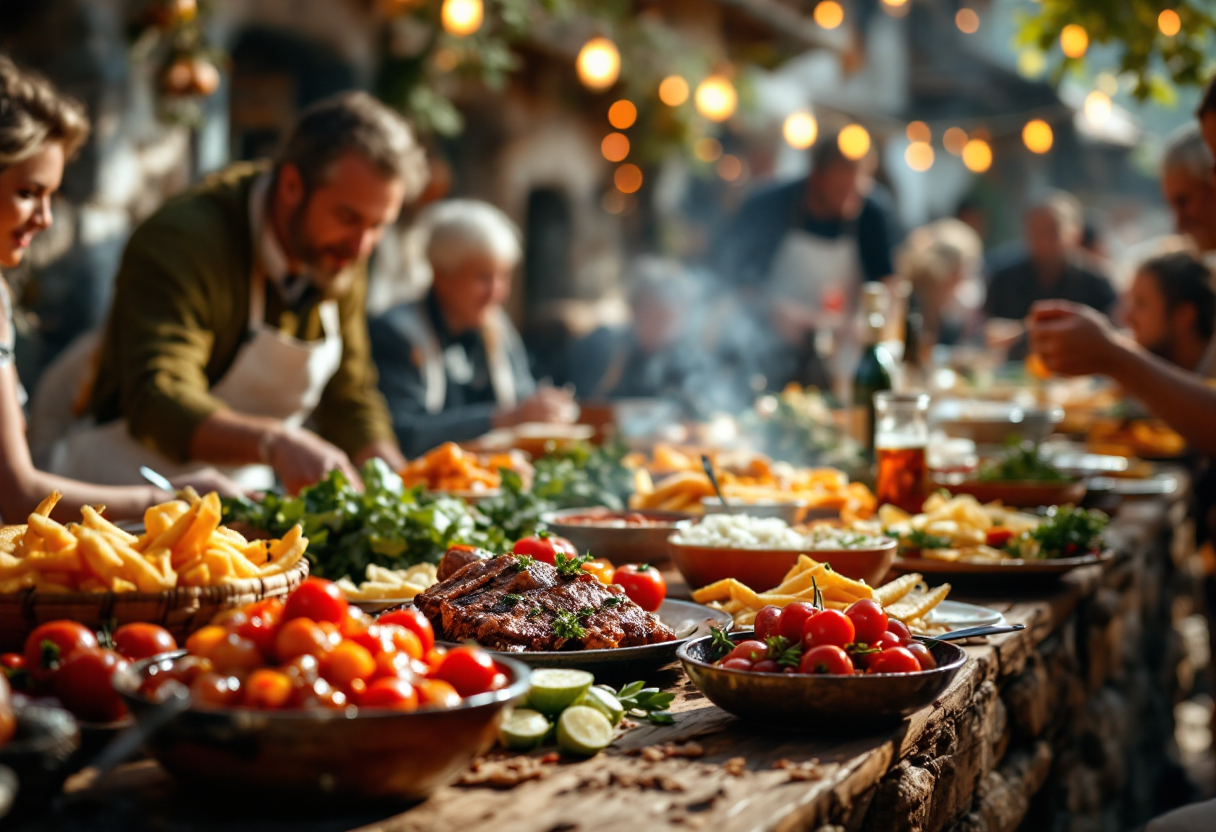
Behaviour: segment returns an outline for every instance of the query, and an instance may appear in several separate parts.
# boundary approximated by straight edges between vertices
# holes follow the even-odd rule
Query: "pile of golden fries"
[[[412,600],[416,595],[437,583],[437,566],[424,562],[405,569],[394,570],[373,564],[369,564],[366,570],[366,580],[356,586],[349,577],[343,577],[336,582],[348,599],[353,601]]]
[[[309,544],[298,524],[281,539],[248,541],[239,533],[220,524],[221,507],[218,495],[213,492],[201,497],[188,488],[180,499],[154,506],[145,511],[145,533],[138,537],[120,529],[102,517],[103,508],[82,508],[82,522],[63,525],[48,517],[62,496],[57,491],[46,498],[28,519],[28,525],[0,529],[0,592],[15,592],[30,588],[43,592],[159,592],[181,586],[213,586],[236,580],[281,574],[296,566]]]
[[[986,545],[988,530],[999,527],[1009,530],[1015,537],[1038,526],[1041,518],[1005,507],[999,503],[980,504],[972,495],[947,496],[939,492],[927,497],[921,514],[912,515],[890,504],[883,504],[874,520],[854,522],[853,529],[875,534],[889,533],[900,535],[901,541],[916,530],[950,543],[946,547],[920,547],[919,555],[930,560],[992,563],[1013,559],[1005,551]]]
[[[727,500],[744,504],[795,502],[804,503],[807,509],[829,509],[839,511],[846,522],[871,517],[878,506],[872,492],[862,483],[850,483],[845,472],[832,468],[799,469],[772,463],[762,457],[754,457],[742,471],[735,471],[725,468],[718,473],[719,483]],[[715,495],[707,474],[700,470],[676,472],[655,483],[645,468],[639,468],[635,475],[635,494],[629,502],[633,509],[676,511],[703,513],[702,499]]]
[[[950,590],[949,583],[930,590],[924,585],[920,574],[912,573],[875,589],[862,582],[845,577],[834,571],[827,565],[802,554],[779,585],[765,592],[757,592],[733,578],[723,579],[692,592],[692,600],[732,614],[736,627],[752,626],[760,610],[769,605],[780,607],[796,602],[814,603],[817,588],[825,609],[845,610],[854,602],[863,599],[873,599],[881,604],[889,616],[904,622],[913,632],[924,634],[939,634],[948,628],[926,622],[926,616],[946,598]]]

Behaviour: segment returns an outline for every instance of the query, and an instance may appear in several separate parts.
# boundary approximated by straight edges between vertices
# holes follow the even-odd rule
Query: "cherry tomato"
[[[449,683],[463,698],[490,690],[497,670],[492,659],[485,651],[472,646],[461,646],[449,650],[437,669],[432,673],[433,677]]]
[[[253,642],[267,661],[273,661],[276,656],[276,643],[280,625],[279,621],[269,617],[255,616],[250,618],[235,631],[241,636]]]
[[[235,633],[230,633],[216,645],[209,656],[217,672],[229,674],[237,674],[254,670],[263,666],[265,659],[255,643]]]
[[[905,649],[917,659],[921,670],[931,670],[937,667],[936,661],[928,647],[920,642],[914,641],[905,645]]]
[[[95,634],[85,626],[74,621],[58,620],[40,625],[31,632],[24,645],[25,667],[34,682],[40,684],[47,682],[57,666],[65,661],[75,652],[79,650],[99,647]]]
[[[306,618],[296,618],[285,622],[279,629],[275,643],[275,652],[280,662],[285,662],[302,655],[321,656],[333,650],[334,646],[325,631],[315,622]]]
[[[741,658],[754,663],[768,658],[768,646],[763,642],[756,640],[747,640],[737,644],[729,654],[724,658],[723,663],[730,659]]]
[[[415,685],[418,694],[419,704],[423,706],[434,706],[443,708],[458,706],[461,702],[461,698],[458,692],[449,684],[441,680],[424,678],[417,681]]]
[[[340,688],[347,689],[355,679],[370,680],[376,672],[377,662],[371,652],[364,647],[352,641],[345,641],[335,647],[321,662],[322,676],[331,683]]]
[[[803,641],[806,646],[829,644],[842,647],[854,641],[854,627],[852,621],[843,613],[838,610],[823,610],[811,616],[806,622],[803,633]]]
[[[414,632],[420,637],[424,651],[428,652],[434,647],[435,639],[433,627],[425,615],[415,607],[410,607],[383,614],[376,619],[378,624],[394,624],[402,626]]]
[[[234,676],[226,676],[211,671],[198,676],[190,686],[191,695],[197,703],[203,706],[221,708],[232,707],[240,703],[242,698],[241,683],[240,679]]]
[[[887,632],[892,633],[899,637],[905,645],[912,640],[911,630],[899,619],[889,618],[887,626]]]
[[[208,625],[195,632],[188,637],[186,643],[186,648],[190,654],[204,658],[208,658],[217,645],[229,634],[228,630],[221,626],[215,625]]]
[[[19,690],[24,688],[28,679],[25,669],[26,664],[24,655],[20,653],[6,653],[0,655],[0,678],[4,678],[12,689]]]
[[[446,648],[441,646],[433,648],[426,653],[424,657],[424,662],[432,673],[442,662],[447,652]]]
[[[418,707],[418,692],[409,681],[398,678],[382,678],[374,681],[359,695],[358,702],[359,706],[365,708],[385,708],[394,710],[413,711]]]
[[[799,669],[801,673],[821,675],[852,675],[854,671],[853,663],[847,653],[840,646],[824,644],[812,647],[803,655]]]
[[[258,668],[250,673],[243,684],[242,706],[263,709],[275,709],[285,707],[292,695],[294,690],[291,678],[286,674],[278,670],[267,668]]]
[[[787,639],[790,644],[796,644],[801,641],[807,621],[819,611],[811,604],[804,602],[795,602],[786,606],[782,611],[777,624],[777,634]]]
[[[921,671],[920,661],[905,647],[893,647],[883,650],[870,664],[869,672],[874,673],[897,674]]]
[[[742,658],[729,659],[721,663],[720,667],[727,669],[745,671],[751,671],[753,667],[753,662]]]
[[[629,599],[648,612],[656,612],[666,596],[667,590],[665,580],[659,570],[646,564],[627,564],[618,568],[613,575],[612,583],[620,585]]]
[[[315,656],[308,654],[302,654],[281,665],[279,669],[291,677],[296,686],[309,684],[320,678],[320,662]]]
[[[904,641],[895,632],[887,631],[880,636],[877,642],[870,645],[884,651],[891,648],[904,646]]]
[[[353,638],[367,632],[369,628],[375,623],[374,619],[357,607],[349,606],[346,617],[340,625],[340,629],[344,638]]]
[[[329,622],[335,624],[341,624],[347,616],[349,604],[341,589],[334,582],[310,576],[295,590],[289,596],[284,606],[283,621],[299,618],[307,618],[317,622]]]
[[[392,649],[405,653],[412,659],[421,660],[425,654],[422,641],[417,633],[398,624],[381,625],[381,637],[387,640]]]
[[[860,643],[871,644],[875,643],[887,629],[888,617],[880,604],[872,599],[865,599],[854,602],[844,613],[852,620],[855,631],[855,641]]]
[[[244,608],[232,608],[234,609],[224,610],[216,614],[208,624],[230,630],[233,630],[242,625],[248,618]]]
[[[9,670],[19,670],[26,668],[26,661],[24,655],[20,653],[4,653],[0,655],[0,667]]]
[[[783,669],[776,661],[769,659],[765,659],[754,664],[751,669],[754,672],[781,673]]]
[[[578,551],[571,542],[564,538],[543,531],[534,536],[522,538],[515,543],[512,550],[512,554],[530,556],[535,560],[554,565],[556,561],[556,554],[560,553],[569,558],[579,557]]]
[[[170,633],[162,627],[148,623],[131,623],[119,627],[113,632],[112,637],[114,650],[129,660],[140,660],[177,649],[177,642]]]
[[[594,575],[603,584],[608,585],[612,583],[615,571],[614,565],[609,561],[605,559],[595,559],[583,564],[582,568],[586,571]]]
[[[986,545],[998,549],[1003,548],[1014,536],[1013,531],[1007,528],[997,526],[988,530],[986,534]]]
[[[777,626],[783,609],[774,605],[767,605],[758,612],[754,624],[755,636],[761,640],[766,640],[772,636],[778,635]]]
[[[59,666],[52,677],[52,691],[65,707],[79,718],[86,721],[104,723],[116,721],[127,713],[124,703],[111,684],[112,674],[128,666],[127,660],[114,651],[95,647],[86,647],[72,652]]]
[[[301,683],[297,680],[293,680],[293,691],[286,706],[293,708],[316,708],[339,709],[346,707],[348,699],[344,692],[335,688],[324,679],[316,679],[310,682]]]

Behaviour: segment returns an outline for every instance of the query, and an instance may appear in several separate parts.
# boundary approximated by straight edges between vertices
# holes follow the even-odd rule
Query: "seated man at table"
[[[1025,258],[994,273],[989,285],[984,311],[990,320],[989,333],[1007,330],[1011,333],[1009,355],[1010,360],[1020,360],[1026,356],[1026,340],[1021,335],[1021,323],[1036,301],[1061,300],[1079,303],[1109,314],[1115,306],[1116,294],[1108,278],[1092,270],[1080,248],[1083,226],[1082,208],[1074,196],[1063,192],[1054,192],[1034,204],[1025,214],[1024,226],[1027,254]],[[993,327],[998,321],[1009,326]]]
[[[302,114],[275,163],[240,163],[206,179],[199,186],[166,204],[134,231],[122,258],[91,403],[92,420],[67,437],[61,473],[101,483],[137,482],[141,464],[169,475],[208,463],[223,467],[248,489],[267,489],[277,475],[292,492],[338,468],[357,481],[354,465],[377,455],[395,467],[403,465],[370,359],[364,306],[367,256],[407,199],[414,199],[426,183],[425,156],[405,120],[365,93],[344,93],[318,103]]]
[[[1140,266],[1123,301],[1123,318],[1140,346],[1182,368],[1210,377],[1216,377],[1216,340],[1212,337],[1216,326],[1216,291],[1212,284],[1212,275],[1203,262],[1190,253],[1181,251],[1153,258]]]
[[[531,422],[571,422],[578,412],[569,393],[543,385],[535,385],[520,336],[501,306],[510,294],[511,276],[521,257],[519,232],[503,212],[489,204],[471,200],[452,200],[431,207],[411,233],[418,235],[431,271],[431,287],[422,301],[395,306],[370,322],[372,353],[380,373],[380,384],[392,416],[392,425],[403,451],[414,457],[446,441],[465,442],[496,428]]]

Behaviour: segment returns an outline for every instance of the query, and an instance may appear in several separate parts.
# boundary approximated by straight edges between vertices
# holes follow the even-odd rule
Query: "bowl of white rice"
[[[708,515],[700,522],[678,530],[667,539],[672,560],[692,589],[732,577],[759,591],[777,586],[802,553],[827,564],[843,575],[875,585],[882,580],[894,559],[898,543],[895,539],[829,526],[793,527],[781,519],[732,513]]]

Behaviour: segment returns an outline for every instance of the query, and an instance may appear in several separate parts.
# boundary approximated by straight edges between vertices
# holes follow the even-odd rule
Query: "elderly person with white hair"
[[[431,273],[431,286],[423,300],[393,307],[370,322],[372,353],[380,372],[380,387],[388,403],[397,439],[406,455],[415,456],[445,441],[468,441],[496,428],[528,422],[569,422],[577,412],[569,393],[534,383],[520,336],[501,306],[509,296],[512,273],[521,258],[519,231],[504,213],[490,204],[473,200],[450,200],[436,204],[421,217],[415,233],[421,234]]]
[[[1212,153],[1206,145],[1197,125],[1185,125],[1171,135],[1163,155],[1161,173],[1161,184],[1163,195],[1173,214],[1177,232],[1189,238],[1208,266],[1216,268],[1216,175]]]
[[[896,254],[896,269],[899,276],[910,283],[914,307],[923,315],[925,335],[928,343],[955,344],[965,339],[983,298],[982,270],[983,246],[980,236],[969,224],[955,218],[943,218],[919,227],[910,233]]]

